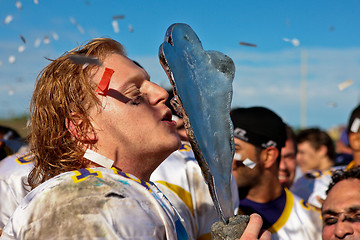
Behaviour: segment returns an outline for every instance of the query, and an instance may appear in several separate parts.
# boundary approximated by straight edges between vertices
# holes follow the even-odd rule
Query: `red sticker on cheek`
[[[96,92],[102,95],[106,95],[107,91],[109,86],[110,80],[114,72],[115,71],[109,68],[105,68],[105,70],[103,74],[102,78],[97,87]]]

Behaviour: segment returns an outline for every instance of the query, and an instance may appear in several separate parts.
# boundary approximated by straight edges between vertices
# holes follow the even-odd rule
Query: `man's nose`
[[[345,220],[345,216],[341,216],[336,224],[334,231],[334,235],[338,238],[340,239],[344,239],[347,235],[352,235],[353,233],[353,228],[351,222]]]
[[[155,105],[161,102],[165,102],[169,96],[166,90],[158,85],[152,82],[147,82],[143,88],[143,92],[147,93],[149,99],[149,103],[153,105]]]

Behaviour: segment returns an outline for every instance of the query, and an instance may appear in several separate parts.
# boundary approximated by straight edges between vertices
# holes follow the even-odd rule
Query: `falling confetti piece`
[[[300,41],[297,39],[295,38],[291,40],[291,43],[296,47],[298,47],[300,45]]]
[[[116,15],[112,17],[113,20],[124,19],[125,17],[125,15]]]
[[[0,61],[0,65],[1,67],[3,63],[1,62],[3,61]]]
[[[18,52],[22,53],[22,51],[23,53],[25,49],[26,49],[24,45],[22,45],[18,47]]]
[[[102,64],[99,60],[98,58],[89,56],[82,55],[78,54],[74,54],[74,55],[69,56],[69,58],[74,64],[81,65],[86,65],[85,67],[89,65],[89,64],[94,65],[101,66]]]
[[[285,22],[286,26],[288,26],[288,28],[291,24],[291,23],[290,19],[286,19]]]
[[[243,42],[239,42],[240,46],[241,45],[253,47],[257,47],[257,45],[255,44]]]
[[[14,63],[16,59],[15,56],[12,55],[8,57],[10,58],[8,59],[9,63],[13,64]]]
[[[18,10],[21,10],[22,8],[22,3],[20,1],[16,1],[15,4]]]
[[[34,0],[34,3],[38,5],[38,0]]]
[[[58,40],[59,38],[58,34],[55,32],[53,32],[51,33],[54,40]]]
[[[75,25],[80,32],[82,34],[86,33],[85,32],[83,28],[79,25],[73,17],[70,17],[70,21],[71,21],[73,25]]]
[[[38,37],[35,41],[34,45],[37,49],[39,47],[41,43],[41,39],[39,38]]]
[[[291,39],[285,38],[283,38],[284,41],[289,42],[293,44],[293,46],[298,47],[300,45],[300,41],[296,38]]]
[[[333,102],[329,102],[328,105],[330,108],[333,108],[337,107],[337,103]]]
[[[353,84],[353,80],[349,79],[339,84],[338,85],[339,90],[341,91],[350,86]]]
[[[13,20],[13,16],[12,15],[8,15],[8,17],[7,15],[4,21],[4,24],[8,24]]]
[[[21,35],[19,35],[24,44],[26,43],[26,42],[25,38]]]
[[[128,24],[128,29],[131,34],[134,30],[133,26],[130,24]]]
[[[335,26],[330,26],[329,31],[332,32],[333,32],[335,28],[333,27]]]
[[[119,28],[118,23],[116,20],[113,20],[112,23],[113,29],[115,33],[118,33],[119,32]]]
[[[14,90],[9,90],[8,95],[9,93],[9,97],[10,96],[14,95]]]
[[[50,39],[49,36],[44,36],[44,39],[43,40],[44,44],[49,44],[50,43]]]

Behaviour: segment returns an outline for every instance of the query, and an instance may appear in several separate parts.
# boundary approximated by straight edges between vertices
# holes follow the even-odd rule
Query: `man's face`
[[[99,153],[116,161],[118,159],[133,159],[132,165],[140,164],[140,168],[153,168],[154,165],[158,164],[180,146],[180,140],[176,130],[176,122],[171,119],[172,115],[170,110],[165,104],[168,94],[164,89],[154,83],[149,81],[149,76],[146,71],[139,67],[126,57],[118,54],[110,54],[105,60],[103,64],[95,74],[92,79],[97,84],[99,83],[104,71],[104,67],[109,68],[115,70],[110,81],[108,90],[106,96],[98,95],[102,105],[101,112],[94,107],[91,111],[90,116],[96,132],[98,141],[96,146]]]
[[[287,140],[285,145],[281,150],[281,158],[279,168],[279,180],[282,186],[285,187],[290,188],[293,182],[295,176],[296,166],[296,155],[295,150],[294,143],[291,139]]]
[[[316,151],[316,149],[312,147],[308,141],[303,141],[305,142],[300,143],[299,142],[297,146],[298,148],[297,157],[296,155],[297,162],[300,167],[302,172],[305,172],[312,169],[318,169],[320,165],[320,155],[319,151]]]
[[[351,132],[348,134],[349,138],[349,144],[351,148],[354,152],[360,152],[360,132],[355,132],[357,133]]]
[[[234,138],[235,146],[235,154],[241,154],[240,161],[235,159],[237,158],[234,157],[232,165],[232,172],[235,179],[239,188],[247,188],[256,185],[259,174],[261,174],[261,167],[259,154],[257,152],[255,146],[251,144],[237,138]],[[246,158],[256,163],[256,166],[252,169],[246,166],[242,163]]]
[[[322,213],[323,225],[322,236],[323,240],[346,239],[352,240],[355,239],[360,239],[360,179],[346,179],[337,183],[330,191],[322,207]]]

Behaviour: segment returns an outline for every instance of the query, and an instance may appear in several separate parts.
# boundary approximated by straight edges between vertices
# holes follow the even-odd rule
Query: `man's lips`
[[[163,117],[164,118],[160,121],[166,122],[166,123],[171,126],[175,126],[176,128],[176,121],[172,120],[172,115],[171,110],[167,110]]]

